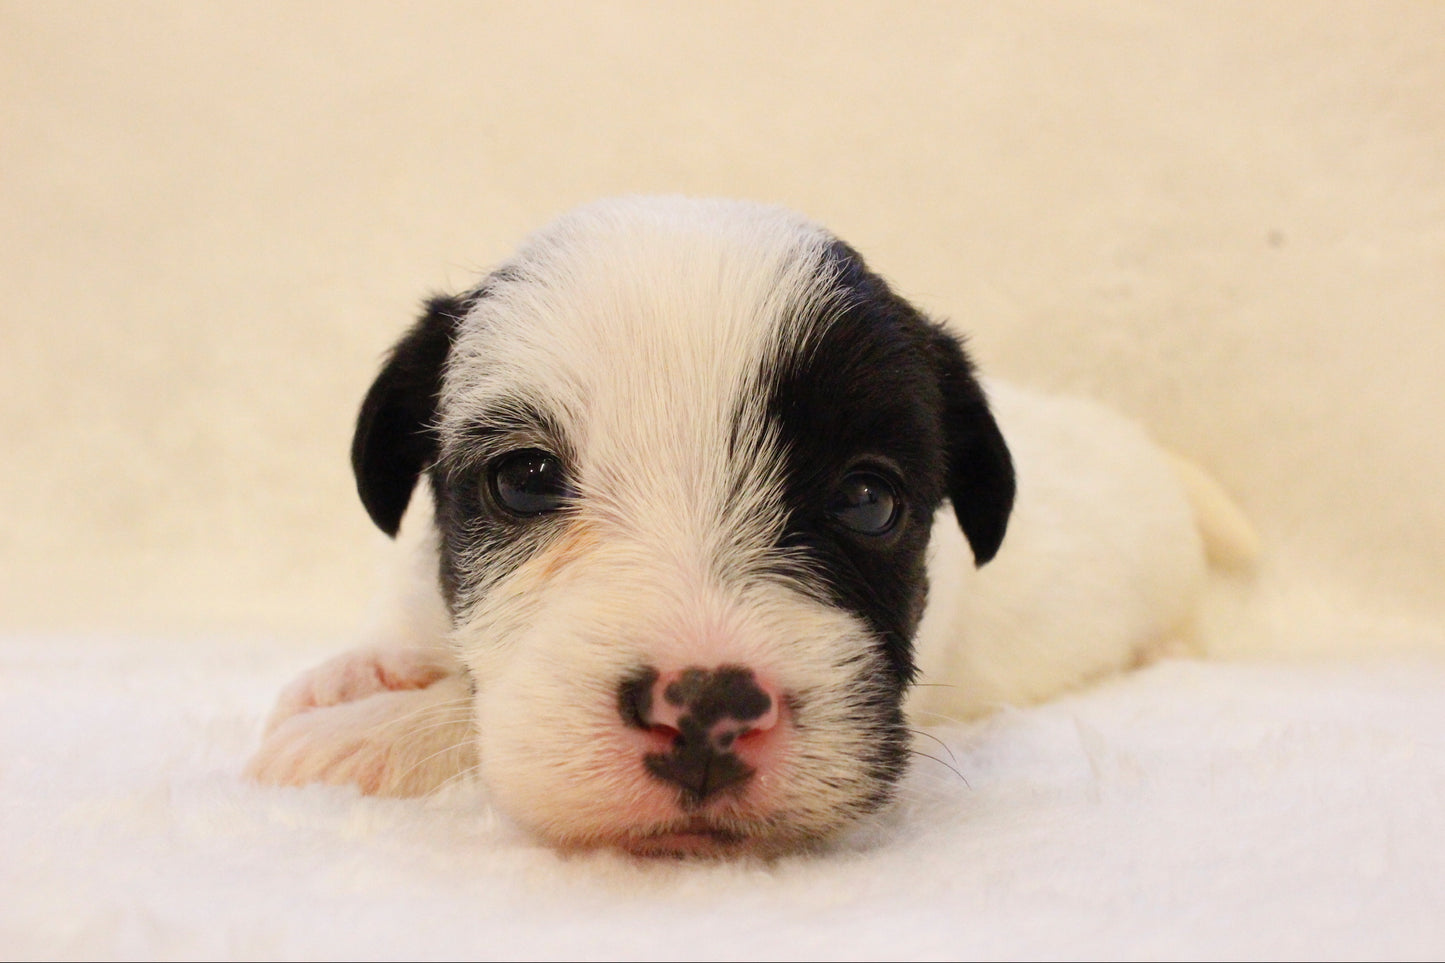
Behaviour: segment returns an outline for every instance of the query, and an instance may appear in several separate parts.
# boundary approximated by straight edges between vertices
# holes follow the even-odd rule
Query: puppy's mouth
[[[629,834],[614,841],[615,846],[633,855],[650,858],[729,857],[748,852],[755,848],[758,838],[735,829],[718,825],[704,818],[695,818],[644,833]]]

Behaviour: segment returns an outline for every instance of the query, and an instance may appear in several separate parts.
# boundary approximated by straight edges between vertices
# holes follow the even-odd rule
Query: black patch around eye
[[[842,306],[791,326],[799,346],[764,367],[768,412],[785,452],[783,499],[789,518],[778,544],[781,555],[806,567],[829,594],[830,601],[855,613],[874,630],[898,695],[916,673],[911,644],[927,594],[926,550],[934,515],[945,497],[946,467],[942,397],[930,353],[931,323],[897,295],[845,245],[837,244],[829,255],[826,280],[839,294]]]
[[[514,515],[526,517],[541,515],[560,510],[570,501],[573,495],[565,468],[558,456],[540,449],[523,449],[504,454],[492,461],[488,468],[486,481],[492,498],[499,507]]]
[[[558,529],[557,521],[574,506],[577,496],[573,467],[577,458],[563,431],[549,413],[522,397],[499,398],[467,425],[451,428],[442,446],[441,455],[429,472],[440,544],[440,584],[454,619],[460,615],[458,606],[541,550]]]

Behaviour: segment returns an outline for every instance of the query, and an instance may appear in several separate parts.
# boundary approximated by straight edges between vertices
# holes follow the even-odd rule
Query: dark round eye
[[[489,475],[492,493],[497,503],[511,513],[524,516],[540,515],[558,510],[571,498],[572,492],[559,457],[539,449],[522,449],[501,456],[492,462]]]
[[[892,484],[880,475],[871,471],[856,471],[845,476],[836,489],[828,506],[829,513],[845,527],[857,533],[876,536],[886,534],[894,528],[901,514],[898,497]]]

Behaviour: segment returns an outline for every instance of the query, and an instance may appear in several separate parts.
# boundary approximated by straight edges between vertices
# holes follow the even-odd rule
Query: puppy
[[[1135,662],[1160,645],[1185,637],[1206,570],[1205,537],[1222,557],[1249,555],[1253,534],[1210,480],[1164,455],[1138,429],[1095,406],[980,383],[958,339],[904,301],[847,245],[804,218],[772,207],[713,200],[630,198],[582,207],[533,236],[513,259],[461,296],[435,298],[393,351],[362,404],[351,454],[361,500],[377,526],[396,536],[405,515],[408,594],[377,642],[310,671],[283,693],[248,772],[266,784],[355,783],[368,793],[417,795],[477,771],[496,807],[558,847],[611,846],[642,854],[773,854],[816,845],[886,803],[910,759],[908,720],[957,719],[1045,697]]]

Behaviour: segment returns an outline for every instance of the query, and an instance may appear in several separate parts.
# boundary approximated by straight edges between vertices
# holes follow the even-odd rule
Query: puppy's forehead
[[[557,426],[577,453],[596,466],[610,463],[609,448],[628,458],[688,455],[683,461],[702,467],[744,440],[757,449],[766,430],[761,374],[784,365],[836,315],[841,297],[827,253],[834,239],[820,227],[781,209],[723,202],[662,199],[605,203],[580,209],[533,236],[510,263],[488,279],[459,332],[445,380],[442,410],[444,448],[502,412],[531,411]]]

